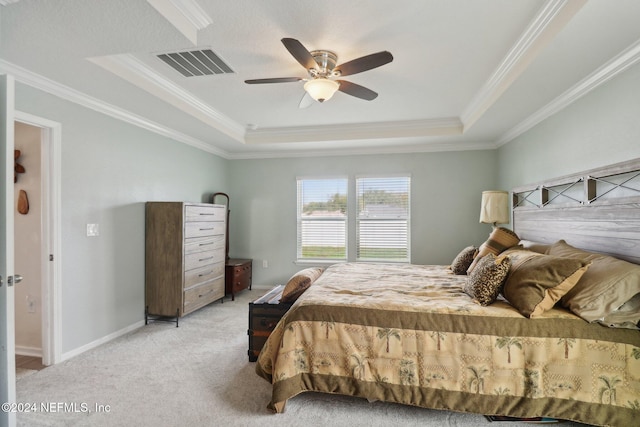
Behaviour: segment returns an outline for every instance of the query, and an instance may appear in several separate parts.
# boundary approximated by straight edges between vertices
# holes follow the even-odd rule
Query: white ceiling
[[[503,144],[640,60],[640,0],[406,0],[402,1],[220,0],[0,0],[0,69],[15,74],[17,80],[228,158],[242,158],[333,153],[408,152],[494,148]],[[330,101],[303,109],[297,107],[304,93],[303,82],[247,86],[243,80],[272,77],[306,77],[306,72],[281,44],[283,37],[297,38],[308,50],[325,49],[338,53],[338,64],[378,51],[389,50],[395,58],[389,65],[342,78],[379,92],[376,100],[366,101],[338,92]],[[210,48],[231,67],[234,73],[197,77],[184,77],[155,56],[161,53]]]

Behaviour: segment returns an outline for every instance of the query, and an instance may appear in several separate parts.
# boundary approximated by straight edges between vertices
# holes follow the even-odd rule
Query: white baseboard
[[[103,344],[113,340],[134,330],[144,325],[144,319],[127,327],[82,346],[68,352],[63,353],[62,356],[61,361],[64,361],[97,347]]]
[[[15,354],[18,355],[36,357],[42,357],[42,348],[29,347],[16,345],[15,348]]]

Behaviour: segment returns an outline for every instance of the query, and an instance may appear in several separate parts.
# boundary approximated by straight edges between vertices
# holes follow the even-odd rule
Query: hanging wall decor
[[[17,211],[21,214],[26,215],[29,211],[29,203],[27,193],[23,190],[19,191]],[[21,150],[14,150],[14,183],[17,183],[18,174],[25,173],[26,171],[22,165],[18,163],[18,159],[21,154]]]
[[[18,159],[21,155],[21,151],[19,150],[14,150],[14,183],[18,182],[17,181],[18,173],[25,173],[26,171],[24,167],[18,163]]]
[[[28,199],[27,194],[24,190],[20,190],[18,200],[18,205],[17,209],[20,214],[26,215],[29,211],[29,203]]]

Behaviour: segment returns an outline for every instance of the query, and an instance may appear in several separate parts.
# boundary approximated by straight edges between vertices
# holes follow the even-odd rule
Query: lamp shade
[[[335,81],[324,78],[316,78],[305,83],[304,88],[309,95],[315,100],[321,103],[331,98],[336,91],[337,91],[339,87],[339,83]]]
[[[504,191],[482,191],[482,199],[480,217],[480,223],[501,224],[506,224],[510,222],[510,218],[508,196],[508,192]]]

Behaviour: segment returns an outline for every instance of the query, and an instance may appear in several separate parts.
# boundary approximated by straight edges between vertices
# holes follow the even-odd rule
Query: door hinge
[[[54,259],[54,258],[53,254],[50,254],[49,257],[49,261],[53,261]]]

